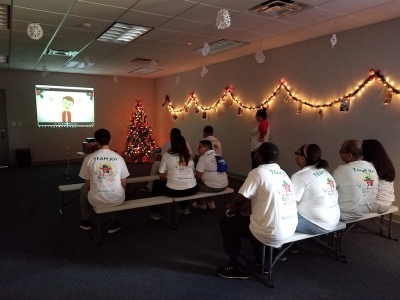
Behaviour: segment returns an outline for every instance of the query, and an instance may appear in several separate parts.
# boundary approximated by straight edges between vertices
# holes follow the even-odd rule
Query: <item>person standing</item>
[[[392,204],[395,200],[394,189],[393,183],[395,178],[395,170],[393,164],[388,155],[385,149],[381,143],[377,140],[371,139],[366,139],[368,140],[363,140],[362,145],[364,160],[370,162],[375,168],[377,172],[379,179],[378,190],[376,199],[372,207],[372,211],[378,213],[385,213],[391,208]]]
[[[222,277],[227,278],[231,278],[248,279],[248,269],[246,260],[241,248],[241,238],[249,240],[253,247],[257,262],[261,263],[262,246],[263,244],[278,248],[282,245],[283,241],[294,234],[297,224],[297,215],[296,200],[294,195],[292,182],[286,172],[282,170],[276,162],[279,155],[279,150],[277,146],[272,143],[267,142],[261,144],[256,151],[254,158],[258,163],[258,167],[250,171],[237,196],[224,217],[220,220],[220,225],[224,249],[229,258],[229,265],[217,268],[217,274]],[[244,205],[249,202],[251,203],[251,215],[240,213]]]
[[[209,140],[212,144],[212,150],[214,150],[215,151],[217,155],[222,156],[222,145],[220,141],[213,135],[214,133],[213,127],[209,125],[207,126],[205,126],[203,130],[203,137],[205,140]]]
[[[91,230],[90,216],[92,211],[92,207],[109,206],[116,206],[121,204],[125,201],[126,178],[130,175],[125,162],[123,158],[115,152],[109,149],[109,145],[111,140],[111,136],[108,130],[104,129],[99,129],[94,134],[95,141],[100,149],[86,156],[82,164],[79,175],[85,182],[81,189],[80,198],[82,216],[82,220],[79,227],[85,230]],[[111,213],[111,223],[108,228],[108,233],[114,233],[121,229],[121,225],[116,221],[119,213]]]
[[[346,221],[359,218],[370,212],[377,196],[379,177],[373,165],[367,161],[363,161],[363,156],[362,143],[357,140],[347,140],[342,145],[339,151],[340,156],[345,165],[341,165],[336,168],[332,174],[337,186],[338,196],[338,201],[341,212],[341,216],[340,219]]]
[[[262,108],[264,109],[260,109],[256,112],[255,119],[259,122],[258,126],[253,129],[251,133],[250,143],[251,153],[252,169],[257,168],[258,164],[258,162],[254,160],[254,156],[258,147],[264,142],[269,142],[270,138],[270,128],[269,124],[267,120],[267,108]]]

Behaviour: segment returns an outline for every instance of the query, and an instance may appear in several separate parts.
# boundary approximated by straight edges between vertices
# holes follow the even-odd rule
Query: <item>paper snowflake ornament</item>
[[[231,26],[231,21],[229,13],[227,9],[222,9],[217,13],[216,24],[217,28],[220,29],[225,29]]]
[[[27,33],[30,38],[35,40],[39,40],[43,35],[43,30],[41,26],[37,23],[32,23],[28,25],[27,29]]]
[[[331,41],[332,48],[334,49],[335,44],[336,46],[337,40],[336,34],[333,34],[330,41]]]
[[[201,73],[201,77],[204,77],[208,72],[208,71],[205,65],[203,65]]]
[[[158,64],[155,60],[151,60],[153,61],[150,61],[148,68],[152,70],[158,70]]]
[[[178,75],[175,80],[175,85],[178,85],[180,82],[180,78]]]
[[[262,51],[258,51],[255,55],[255,58],[258,63],[263,63],[265,60],[265,56]]]
[[[204,44],[202,51],[202,55],[205,56],[210,52],[210,48],[209,43],[208,45],[205,41]]]
[[[118,77],[116,76],[118,75],[114,75],[113,77],[113,81],[116,83],[120,82],[119,81]]]

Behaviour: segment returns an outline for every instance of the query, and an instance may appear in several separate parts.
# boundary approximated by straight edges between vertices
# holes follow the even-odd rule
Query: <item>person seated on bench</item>
[[[164,144],[161,150],[161,156],[168,151],[171,147],[171,137],[175,135],[181,135],[181,133],[180,129],[176,128],[172,128],[170,132],[170,140],[165,143]],[[160,165],[160,160],[155,160],[153,163],[150,173],[150,176],[158,174]],[[143,191],[151,192],[153,187],[153,181],[150,181],[146,186],[141,188],[142,192]],[[186,145],[189,151],[190,155],[192,155],[192,150],[188,142],[186,142]]]
[[[260,264],[263,244],[277,248],[281,246],[283,241],[294,234],[297,224],[297,215],[296,200],[294,195],[292,182],[286,172],[282,170],[276,162],[279,155],[279,149],[275,144],[268,142],[263,142],[256,151],[254,159],[259,166],[251,171],[248,175],[244,183],[239,190],[238,194],[230,208],[220,222],[224,250],[229,257],[230,262],[228,266],[220,267],[216,270],[218,275],[225,278],[233,278],[248,279],[248,269],[246,261],[242,251],[241,242],[241,238],[249,240],[253,247],[257,262]],[[246,216],[240,213],[242,206],[249,201],[251,202],[251,216]]]
[[[217,154],[213,149],[212,141],[206,140],[200,140],[198,148],[198,152],[200,156],[196,168],[196,178],[198,182],[199,191],[201,192],[212,193],[224,191],[228,184],[228,179],[226,171],[222,172],[218,172],[218,167],[216,158]],[[193,207],[197,209],[206,210],[208,206],[209,209],[215,209],[215,205],[214,201],[210,200],[207,201],[207,205],[203,200],[199,199],[193,203]]]
[[[325,169],[329,167],[328,161],[321,159],[322,152],[321,148],[315,144],[305,144],[298,149],[295,153],[295,163],[303,169],[295,173],[291,177],[297,202],[298,220],[296,231],[308,234],[324,234],[336,228],[340,218],[340,209],[338,205],[338,195],[335,182],[331,174]]]
[[[214,131],[212,126],[208,125],[203,128],[203,139],[208,140],[212,143],[212,147],[211,149],[215,151],[217,155],[222,156],[222,145],[220,141],[214,136],[213,135]],[[200,155],[196,154],[193,159],[195,163],[196,165],[197,163]]]
[[[181,135],[173,135],[171,138],[171,149],[164,153],[161,160],[159,171],[160,180],[155,180],[153,184],[152,196],[157,196],[164,195],[175,198],[191,196],[197,193],[198,189],[197,183],[194,174],[194,163],[187,147],[185,138]],[[184,215],[191,214],[188,205],[188,201],[180,201],[180,209]],[[160,206],[153,206],[151,218],[154,220],[159,220]]]
[[[375,168],[377,172],[379,179],[378,190],[376,199],[372,207],[372,212],[379,213],[385,213],[391,208],[392,204],[395,200],[394,189],[393,183],[395,178],[395,170],[393,164],[383,146],[379,141],[372,139],[366,139],[368,140],[363,140],[362,144],[364,160],[370,162]]]
[[[100,149],[86,156],[82,164],[79,175],[85,182],[81,189],[80,198],[82,217],[83,219],[79,226],[84,230],[91,230],[90,216],[92,211],[92,206],[96,207],[103,206],[116,206],[122,204],[125,199],[126,178],[130,175],[125,162],[123,158],[115,152],[110,150],[109,146],[111,138],[109,131],[105,129],[99,129],[94,134],[95,141]],[[116,220],[119,214],[115,213],[111,213],[111,223],[108,228],[108,233],[114,233],[121,229],[120,225]]]
[[[341,220],[346,221],[359,218],[370,212],[375,201],[378,189],[378,175],[373,165],[367,161],[363,161],[362,143],[357,140],[347,140],[342,145],[339,151],[340,156],[345,165],[340,165],[334,170],[333,175],[337,186],[338,196],[338,201],[341,212]]]

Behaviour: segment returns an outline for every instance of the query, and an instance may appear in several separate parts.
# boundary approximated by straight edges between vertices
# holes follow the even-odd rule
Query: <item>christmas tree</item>
[[[125,158],[130,158],[135,161],[142,162],[147,162],[151,161],[152,152],[157,146],[156,142],[153,139],[152,134],[152,130],[148,123],[147,116],[145,112],[141,101],[136,101],[136,105],[134,106],[127,135],[123,154]]]

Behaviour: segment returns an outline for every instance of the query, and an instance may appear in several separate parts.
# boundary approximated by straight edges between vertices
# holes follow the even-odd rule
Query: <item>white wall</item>
[[[156,120],[153,109],[154,95],[154,81],[128,78],[119,78],[119,83],[114,83],[112,76],[87,76],[76,74],[51,73],[45,78],[41,78],[41,72],[33,72],[2,69],[0,73],[0,89],[6,89],[8,133],[11,163],[15,163],[15,149],[28,147],[32,149],[32,163],[64,160],[67,156],[66,147],[68,145],[71,159],[78,158],[77,151],[82,151],[82,143],[88,137],[92,137],[95,130],[103,127],[108,129],[112,136],[111,148],[122,152],[124,146],[131,116],[132,110],[136,100],[142,100],[151,126]],[[35,84],[76,86],[81,87],[93,87],[95,92],[95,128],[41,128],[37,127],[35,96]],[[17,126],[13,126],[14,121]]]
[[[161,104],[155,108],[160,121],[165,124],[180,128],[193,147],[202,137],[202,128],[206,125],[213,125],[216,137],[222,140],[224,157],[228,163],[230,172],[245,176],[250,170],[249,136],[251,129],[258,125],[254,118],[255,111],[245,111],[243,118],[236,116],[237,105],[230,106],[229,102],[217,113],[210,113],[208,120],[202,120],[200,114],[196,115],[192,104],[188,113],[181,115],[174,122],[166,107],[160,107],[167,93],[177,108],[181,108],[192,90],[196,93],[197,98],[204,106],[210,106],[222,96],[225,86],[232,85],[234,95],[247,105],[257,105],[267,98],[277,86],[281,78],[285,78],[297,97],[314,104],[328,103],[349,92],[353,91],[356,85],[369,76],[369,69],[374,68],[394,82],[395,87],[400,88],[399,60],[400,40],[396,38],[400,24],[400,18],[390,21],[337,34],[338,42],[333,50],[331,46],[330,35],[301,43],[265,52],[266,60],[263,64],[258,64],[252,55],[220,64],[207,66],[209,72],[202,78],[199,69],[156,80],[156,100]],[[341,163],[338,153],[341,143],[347,139],[378,139],[385,146],[399,173],[395,183],[396,193],[400,196],[400,159],[397,155],[399,148],[400,118],[400,96],[394,94],[392,104],[388,106],[383,105],[386,90],[379,81],[375,81],[359,96],[352,102],[349,113],[339,112],[339,107],[326,108],[321,121],[317,110],[308,108],[303,105],[303,112],[296,116],[297,106],[292,100],[286,105],[283,99],[285,94],[282,90],[271,105],[268,118],[272,132],[272,141],[278,145],[281,151],[279,162],[290,176],[298,169],[294,162],[294,151],[304,143],[315,143],[320,145],[323,151],[323,157],[330,162],[332,170]],[[181,82],[176,86],[175,81],[178,75]]]

